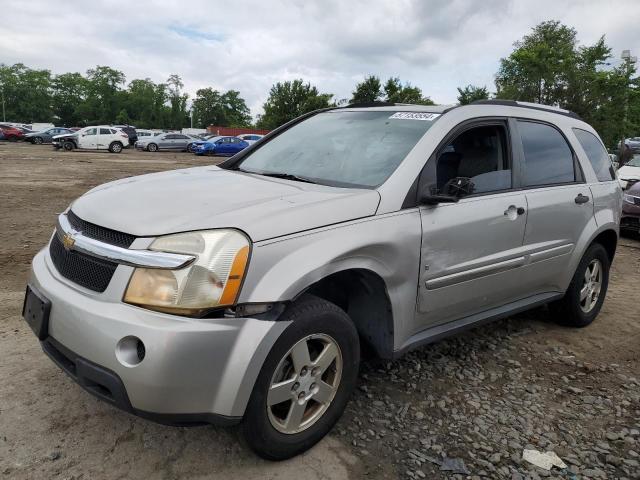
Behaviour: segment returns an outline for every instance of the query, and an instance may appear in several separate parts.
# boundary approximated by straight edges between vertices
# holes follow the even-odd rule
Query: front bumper
[[[33,260],[30,282],[51,301],[49,321],[49,337],[42,342],[43,349],[68,373],[90,392],[124,410],[165,423],[233,423],[243,415],[256,378],[269,351],[288,323],[247,318],[194,319],[154,312],[122,303],[114,292],[113,284],[102,294],[83,289],[60,276],[51,262],[47,250],[42,250]],[[118,342],[127,336],[135,336],[144,343],[146,351],[144,360],[135,366],[126,365],[118,360],[116,353]],[[119,266],[112,283],[128,278],[130,267]],[[84,372],[102,372],[101,378],[109,378],[109,385],[100,384],[93,373],[80,375]],[[105,390],[111,391],[110,395],[99,395]]]

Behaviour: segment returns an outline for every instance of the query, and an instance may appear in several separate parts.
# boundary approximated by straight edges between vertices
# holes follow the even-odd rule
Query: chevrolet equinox
[[[284,459],[305,451],[321,439],[339,419],[357,380],[362,346],[385,360],[475,325],[544,304],[561,324],[585,327],[598,315],[606,295],[610,268],[618,238],[622,193],[602,142],[593,128],[567,110],[510,101],[487,101],[456,107],[373,104],[319,110],[292,120],[222,164],[130,177],[98,186],[74,201],[59,217],[48,247],[34,257],[22,313],[50,358],[86,390],[113,405],[141,417],[168,424],[238,424],[250,448],[267,459]]]

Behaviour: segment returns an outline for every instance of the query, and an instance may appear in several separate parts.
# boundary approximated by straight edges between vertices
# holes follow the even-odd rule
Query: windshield
[[[626,163],[626,166],[640,167],[640,155],[634,155],[634,157]]]
[[[341,110],[319,113],[293,126],[245,157],[239,165],[239,170],[262,174],[278,173],[304,178],[322,184],[336,186],[370,188],[381,185],[394,171],[413,147],[440,115],[425,112],[361,111]]]

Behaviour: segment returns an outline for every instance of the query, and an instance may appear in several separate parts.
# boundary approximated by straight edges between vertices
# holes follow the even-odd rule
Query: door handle
[[[575,203],[578,204],[583,204],[589,202],[590,199],[589,196],[584,195],[580,193],[579,195],[575,197]]]
[[[510,205],[504,212],[504,216],[506,216],[513,220],[519,216],[524,214],[525,212],[525,208],[521,207],[517,207],[514,205]]]

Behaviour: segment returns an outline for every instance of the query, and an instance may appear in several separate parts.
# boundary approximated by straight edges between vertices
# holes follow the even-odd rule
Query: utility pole
[[[624,149],[627,132],[627,123],[629,103],[629,99],[630,79],[633,66],[637,61],[637,57],[631,55],[631,50],[623,50],[621,56],[625,65],[625,93],[623,115],[621,140],[620,149],[620,154],[624,153]]]

